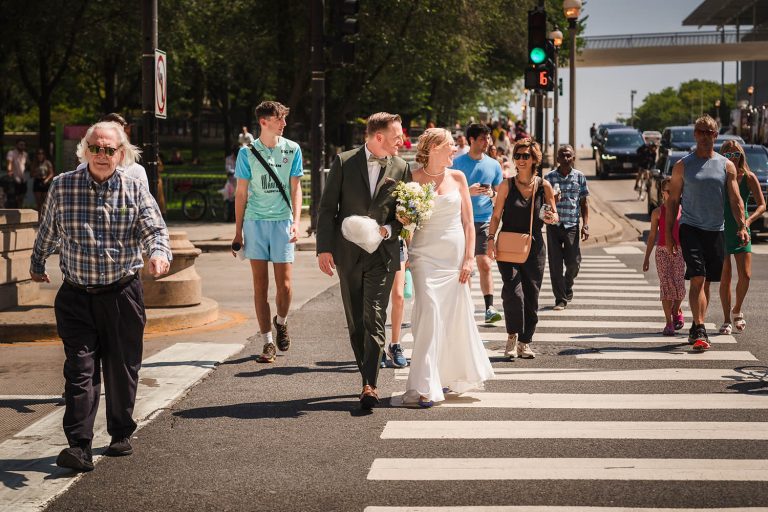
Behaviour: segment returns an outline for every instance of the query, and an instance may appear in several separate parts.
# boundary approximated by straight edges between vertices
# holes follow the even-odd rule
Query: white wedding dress
[[[464,259],[465,239],[461,218],[461,197],[458,190],[436,197],[432,216],[414,235],[409,250],[409,261],[414,287],[414,304],[412,312],[412,329],[414,342],[409,373],[403,403],[416,403],[421,395],[435,402],[444,400],[443,388],[449,388],[453,392],[460,393],[484,388],[484,381],[491,379],[494,374],[474,319],[474,306],[468,284],[459,283],[459,273]]]

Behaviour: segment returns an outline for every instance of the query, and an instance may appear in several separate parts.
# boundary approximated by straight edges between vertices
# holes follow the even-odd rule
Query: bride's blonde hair
[[[417,142],[417,152],[414,160],[423,167],[427,167],[429,159],[429,153],[434,149],[453,142],[452,136],[448,130],[441,128],[429,128],[422,133]]]

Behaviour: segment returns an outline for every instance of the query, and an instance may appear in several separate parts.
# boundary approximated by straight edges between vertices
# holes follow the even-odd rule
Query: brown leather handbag
[[[534,181],[533,191],[531,197],[531,205],[529,229],[528,233],[507,232],[503,231],[499,232],[496,241],[496,260],[511,263],[524,263],[527,259],[531,249],[532,243],[532,225],[534,214],[535,197],[539,180],[538,176]],[[510,186],[515,186],[512,182]]]

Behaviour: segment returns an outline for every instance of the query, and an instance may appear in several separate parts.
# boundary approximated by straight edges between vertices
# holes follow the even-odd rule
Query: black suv
[[[668,151],[690,151],[691,147],[695,146],[696,142],[694,136],[694,125],[689,126],[676,126],[668,127],[663,130],[660,144],[662,153]]]
[[[606,129],[604,135],[599,142],[597,149],[596,174],[598,178],[603,179],[607,177],[612,173],[636,173],[639,167],[639,157],[637,153],[638,148],[644,145],[644,141],[641,135],[635,128],[624,128]]]

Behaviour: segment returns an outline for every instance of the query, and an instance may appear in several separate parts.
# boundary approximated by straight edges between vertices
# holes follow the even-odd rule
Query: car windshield
[[[671,141],[674,143],[684,143],[689,142],[695,145],[695,140],[693,132],[693,128],[687,129],[677,129],[671,131]]]
[[[760,178],[765,178],[768,174],[768,154],[761,148],[754,149],[749,149],[745,150],[748,164],[751,170]]]
[[[644,144],[642,137],[639,133],[633,133],[613,134],[609,133],[606,138],[606,146],[611,147],[638,147]]]

